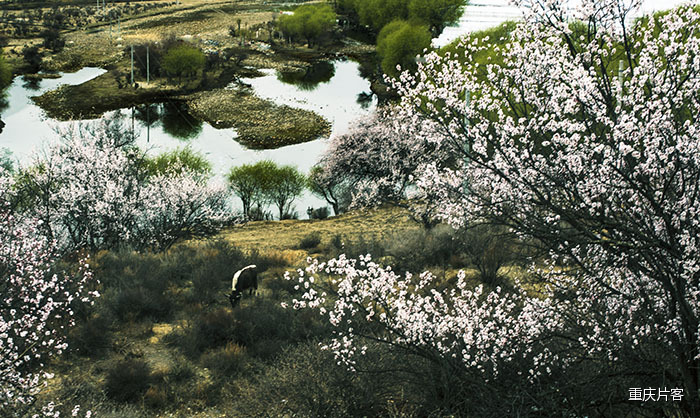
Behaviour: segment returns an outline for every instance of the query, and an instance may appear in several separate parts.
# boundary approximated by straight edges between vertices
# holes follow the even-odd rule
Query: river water
[[[236,129],[216,129],[189,116],[181,105],[166,102],[161,104],[120,110],[109,114],[120,113],[127,127],[133,127],[139,147],[153,154],[187,146],[205,155],[212,164],[216,176],[223,178],[231,167],[267,159],[272,160],[279,164],[296,166],[305,174],[316,163],[328,144],[329,139],[325,138],[272,150],[249,150],[236,142]],[[360,76],[357,63],[350,61],[333,61],[314,67],[306,74],[281,74],[273,70],[265,70],[263,77],[242,80],[251,85],[259,96],[276,102],[314,111],[328,119],[332,125],[332,135],[342,134],[347,131],[353,120],[370,112],[377,105],[375,100],[363,101],[358,99],[358,94],[370,91],[369,82]],[[45,79],[34,85],[27,84],[18,76],[6,92],[6,107],[0,114],[6,125],[0,136],[0,146],[11,150],[15,159],[22,164],[29,163],[34,152],[39,152],[46,144],[57,140],[56,127],[76,122],[60,122],[46,118],[42,111],[30,100],[31,96],[39,95],[62,84],[78,84],[102,74],[104,70],[93,68],[85,68],[75,73],[63,74],[59,79]],[[307,193],[295,202],[297,210],[302,218],[306,218],[306,208],[325,206],[325,201]]]

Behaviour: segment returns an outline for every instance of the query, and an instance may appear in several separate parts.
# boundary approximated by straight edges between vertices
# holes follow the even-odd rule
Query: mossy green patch
[[[239,90],[215,90],[206,92],[197,93],[191,96],[188,102],[189,111],[196,117],[206,121],[216,128],[235,128],[238,133],[237,141],[252,149],[273,149],[288,145],[310,141],[330,134],[331,124],[321,116],[313,112],[287,106],[277,105],[271,101],[262,99],[247,91]]]

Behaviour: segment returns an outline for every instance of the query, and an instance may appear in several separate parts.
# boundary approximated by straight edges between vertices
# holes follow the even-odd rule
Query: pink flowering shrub
[[[474,289],[467,285],[464,272],[460,272],[455,288],[444,294],[431,287],[436,279],[429,271],[416,276],[408,273],[404,276],[397,275],[388,267],[384,268],[372,261],[369,255],[356,260],[342,256],[324,263],[312,259],[305,271],[299,270],[298,286],[304,293],[300,298],[293,300],[293,308],[318,308],[339,331],[327,347],[333,351],[338,359],[352,369],[355,363],[354,356],[365,351],[367,347],[356,344],[356,336],[372,337],[360,328],[363,321],[377,322],[391,343],[427,351],[425,355],[434,355],[452,359],[466,367],[473,367],[493,377],[498,374],[498,364],[518,356],[529,356],[534,368],[529,371],[530,377],[540,374],[545,361],[550,361],[555,357],[545,346],[539,354],[531,348],[546,330],[552,331],[561,327],[561,319],[550,315],[551,300],[529,297],[521,288],[516,292],[504,292],[499,286],[490,292],[481,285]],[[333,297],[327,301],[328,293],[318,288],[318,273],[330,275],[329,284]],[[293,280],[287,272],[286,280]]]
[[[41,370],[50,357],[61,354],[66,348],[65,337],[66,329],[73,324],[73,303],[90,303],[98,294],[90,290],[93,279],[87,260],[80,260],[74,272],[55,271],[54,264],[58,260],[55,244],[40,233],[40,223],[30,219],[16,217],[12,212],[9,203],[12,191],[12,181],[7,173],[0,169],[0,416],[19,416],[32,405],[36,393],[50,375]]]
[[[209,233],[233,219],[228,209],[226,188],[223,182],[210,181],[204,176],[185,167],[173,167],[171,171],[150,173],[144,156],[133,144],[133,139],[117,119],[104,119],[97,124],[71,127],[61,133],[63,141],[50,146],[44,153],[36,156],[34,163],[20,174],[20,188],[24,204],[20,206],[28,214],[43,221],[42,228],[45,234],[54,239],[65,249],[84,248],[92,249],[111,248],[124,243],[140,248],[165,249],[184,236]]]
[[[559,1],[535,2],[504,47],[489,45],[487,39],[462,40],[460,56],[429,54],[415,75],[404,73],[394,86],[403,98],[396,114],[418,142],[449,150],[451,161],[424,162],[416,171],[416,186],[437,203],[436,216],[458,229],[485,221],[501,225],[538,246],[546,256],[533,262],[531,274],[542,279],[541,294],[527,296],[516,283],[514,292],[465,288],[462,280],[446,294],[425,291],[432,275],[399,277],[366,259],[357,262],[341,258],[309,267],[310,277],[300,273],[300,283],[307,291],[296,307],[314,307],[326,313],[339,332],[329,346],[347,366],[365,348],[357,336],[390,343],[442,363],[456,361],[465,377],[477,373],[486,381],[512,370],[532,384],[512,399],[532,414],[540,410],[547,393],[571,404],[575,397],[556,385],[596,385],[604,375],[621,383],[607,400],[589,400],[590,394],[577,395],[582,409],[571,407],[574,414],[602,414],[602,405],[625,404],[628,386],[679,387],[685,395],[679,404],[657,406],[690,416],[700,413],[700,263],[700,144],[698,138],[700,103],[700,12],[686,5],[669,12],[637,20],[628,18],[639,1],[585,0],[570,7]],[[498,64],[480,64],[470,57],[491,46],[500,57]],[[328,295],[319,288],[319,271],[332,275]]]

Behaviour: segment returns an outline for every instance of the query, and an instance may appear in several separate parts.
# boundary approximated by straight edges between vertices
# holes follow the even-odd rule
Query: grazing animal
[[[256,265],[249,265],[236,272],[233,277],[231,292],[228,297],[233,309],[235,308],[241,300],[243,292],[247,289],[249,290],[249,295],[252,295],[254,291],[257,295],[258,282],[257,277],[257,270]]]

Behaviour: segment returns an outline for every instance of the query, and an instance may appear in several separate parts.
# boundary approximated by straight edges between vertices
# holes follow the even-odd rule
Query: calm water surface
[[[183,106],[170,102],[115,111],[124,117],[124,123],[136,132],[138,145],[153,154],[187,146],[205,155],[212,164],[216,175],[222,178],[234,166],[269,159],[281,164],[292,164],[307,174],[328,145],[328,137],[313,141],[272,150],[249,150],[235,141],[237,135],[234,129],[216,129],[189,116]],[[371,111],[376,104],[375,100],[363,103],[358,102],[358,94],[370,91],[368,82],[360,77],[357,63],[350,61],[336,61],[317,66],[306,74],[280,74],[273,70],[264,70],[264,77],[242,80],[251,85],[258,95],[278,103],[315,111],[329,120],[332,125],[332,135],[342,134],[347,130],[353,120]],[[6,125],[0,136],[0,147],[9,148],[20,163],[26,163],[31,160],[31,155],[49,143],[57,140],[55,127],[76,122],[60,122],[46,117],[43,113],[29,98],[55,88],[61,84],[78,84],[102,74],[104,70],[93,68],[85,68],[75,73],[64,74],[58,79],[46,79],[33,86],[22,81],[20,77],[15,78],[6,95],[7,106],[0,114]],[[295,202],[301,218],[306,218],[306,208],[324,206],[326,202],[307,193]]]

